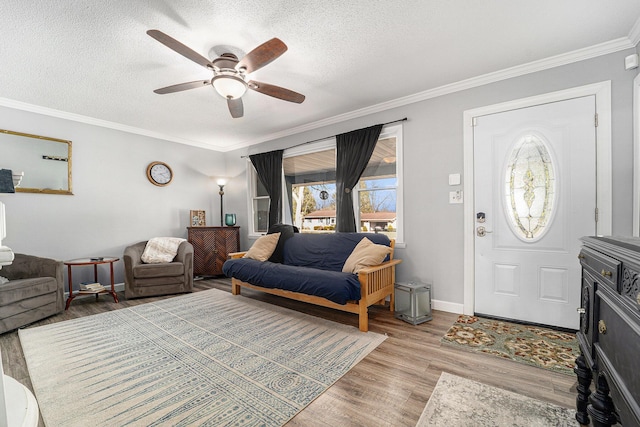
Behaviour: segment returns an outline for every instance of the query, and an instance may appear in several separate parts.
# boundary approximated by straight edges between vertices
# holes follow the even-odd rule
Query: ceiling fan
[[[279,57],[287,50],[287,46],[278,38],[274,38],[260,45],[239,60],[234,53],[224,53],[219,57],[211,61],[161,31],[155,29],[146,31],[148,35],[178,53],[213,72],[213,78],[209,80],[200,80],[178,84],[154,90],[158,94],[166,94],[212,85],[221,96],[227,99],[228,108],[233,118],[242,117],[244,111],[242,97],[248,89],[283,100],[296,103],[302,103],[305,99],[304,95],[285,88],[248,79],[249,74],[263,67]]]

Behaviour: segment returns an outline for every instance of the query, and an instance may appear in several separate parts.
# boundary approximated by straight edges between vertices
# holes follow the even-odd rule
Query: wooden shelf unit
[[[188,241],[194,246],[194,276],[215,276],[222,275],[222,266],[227,259],[229,253],[238,252],[240,249],[240,239],[239,226],[217,226],[213,227],[187,227],[188,231]]]

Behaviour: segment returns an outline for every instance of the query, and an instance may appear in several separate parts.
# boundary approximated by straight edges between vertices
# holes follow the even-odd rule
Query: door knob
[[[479,226],[478,228],[477,226],[476,232],[478,237],[484,237],[486,234],[491,233],[493,232],[491,231],[487,231],[484,226]]]

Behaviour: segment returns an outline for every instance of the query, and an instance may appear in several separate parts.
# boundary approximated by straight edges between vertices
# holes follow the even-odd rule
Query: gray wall
[[[613,233],[620,235],[630,235],[632,231],[632,82],[638,70],[624,71],[624,57],[636,51],[629,50],[424,101],[224,154],[160,140],[56,118],[0,107],[0,128],[73,140],[73,196],[26,194],[0,196],[7,208],[7,238],[2,242],[17,252],[67,259],[90,256],[121,256],[125,245],[156,236],[186,236],[189,209],[207,210],[207,223],[217,225],[220,206],[214,177],[225,175],[231,178],[225,189],[225,212],[235,212],[242,231],[242,249],[248,248],[252,242],[247,237],[247,200],[246,161],[239,156],[281,148],[382,122],[408,117],[404,125],[404,198],[406,248],[396,250],[403,262],[397,269],[398,280],[403,281],[413,278],[433,282],[433,299],[462,305],[463,298],[463,205],[448,204],[448,192],[455,187],[448,186],[448,173],[463,173],[463,111],[478,107],[607,80],[612,80],[613,171]],[[176,177],[167,188],[152,186],[145,177],[146,166],[155,159],[170,163]],[[121,260],[116,266],[116,282],[123,282]]]
[[[72,141],[72,167],[73,195],[56,195],[19,193],[0,196],[6,208],[7,237],[1,242],[15,252],[44,256],[62,260],[92,256],[115,256],[121,258],[124,249],[128,244],[159,236],[185,237],[190,209],[206,210],[208,224],[216,225],[219,214],[219,198],[213,177],[225,174],[224,158],[221,153],[91,125],[8,108],[0,107],[0,128],[58,138]],[[146,168],[149,163],[156,160],[168,163],[174,172],[174,180],[167,187],[158,187],[147,181]],[[75,267],[74,280],[90,280],[92,269]],[[124,282],[122,259],[115,265],[116,283]],[[3,155],[0,150],[0,168]]]
[[[397,269],[398,280],[403,281],[415,278],[433,283],[433,299],[463,305],[463,204],[452,205],[448,203],[448,191],[462,187],[450,187],[447,180],[450,173],[463,173],[463,111],[474,108],[608,80],[612,81],[613,234],[629,236],[632,232],[632,178],[633,174],[632,117],[632,82],[638,70],[624,71],[624,56],[634,53],[635,48],[624,51],[431,99],[382,112],[225,154],[227,172],[234,177],[228,186],[227,210],[234,210],[239,213],[239,224],[244,228],[242,246],[246,248],[251,244],[246,235],[247,212],[245,162],[240,156],[277,149],[379,123],[409,117],[404,124],[404,211],[406,248],[397,250],[397,256],[404,261]],[[464,188],[467,193],[474,189]]]

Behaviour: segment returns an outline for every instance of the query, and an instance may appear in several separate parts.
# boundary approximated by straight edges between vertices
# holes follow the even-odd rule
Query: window
[[[549,149],[543,140],[535,135],[526,135],[516,142],[510,156],[505,175],[505,184],[504,188],[505,200],[504,206],[512,228],[520,240],[532,242],[538,240],[546,233],[555,208],[554,204],[556,189],[555,169]]]
[[[291,222],[299,228],[301,232],[312,233],[323,233],[334,232],[336,225],[336,157],[335,138],[326,140],[285,150],[283,158],[283,203],[284,207],[283,218],[291,218]],[[402,243],[402,176],[401,172],[402,148],[402,125],[395,125],[383,128],[375,149],[359,183],[354,190],[354,210],[359,231],[384,233]],[[250,162],[248,162],[251,201],[250,206],[253,223],[252,233],[257,234],[267,232],[269,199]]]
[[[396,137],[388,137],[383,139],[379,139],[373,153],[357,187],[357,196],[356,223],[360,222],[360,231],[367,232],[383,232],[393,238],[397,238],[397,174],[396,170],[397,162]]]
[[[266,188],[258,178],[252,166],[250,166],[250,170],[254,173],[250,174],[250,192],[253,196],[250,203],[250,218],[252,218],[250,234],[266,233],[268,230],[268,217],[270,201]]]
[[[327,142],[286,150],[283,163],[286,191],[290,196],[292,210],[292,223],[298,227],[302,232],[332,232],[335,228],[336,202],[336,188],[335,184],[336,172],[336,159],[335,140]]]

